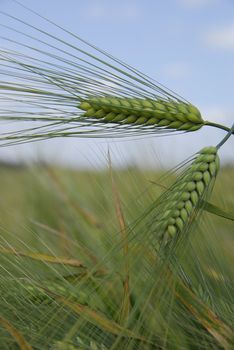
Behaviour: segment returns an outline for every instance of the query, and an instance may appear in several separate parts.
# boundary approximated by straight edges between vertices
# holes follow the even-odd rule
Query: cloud
[[[171,79],[182,79],[187,77],[189,73],[189,68],[187,63],[185,62],[171,62],[169,63],[164,65],[163,69],[162,67],[162,72],[165,77]]]
[[[213,4],[218,0],[178,0],[179,3],[185,7],[188,8],[192,9],[199,8],[209,5]]]
[[[206,34],[204,38],[206,43],[210,46],[213,47],[219,48],[221,49],[234,50],[234,22],[226,26],[226,27],[214,29]]]
[[[140,9],[137,5],[127,1],[123,2],[124,1],[114,2],[109,1],[105,1],[101,3],[99,2],[90,6],[86,7],[84,15],[88,18],[94,20],[113,21],[121,21],[125,20],[129,21],[136,20],[140,18],[142,14],[142,9]]]
[[[202,112],[202,114],[204,118],[205,119],[218,123],[229,125],[231,124],[233,115],[232,111],[228,109],[223,106],[219,105],[212,105],[208,106],[201,106],[201,108],[199,108]]]

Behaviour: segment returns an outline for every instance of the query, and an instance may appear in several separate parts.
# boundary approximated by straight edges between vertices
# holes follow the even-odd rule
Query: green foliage
[[[35,168],[30,171],[26,169],[13,170],[3,168],[0,173],[1,182],[6,184],[3,188],[4,205],[1,209],[1,268],[0,272],[1,288],[1,315],[9,321],[34,349],[123,349],[166,349],[196,348],[198,336],[200,347],[208,349],[228,348],[233,314],[233,300],[230,282],[233,278],[232,264],[233,256],[229,249],[233,236],[233,223],[207,213],[193,231],[193,235],[183,243],[183,254],[177,249],[177,257],[181,262],[161,260],[149,246],[146,222],[151,216],[145,216],[130,226],[127,257],[123,255],[123,244],[127,243],[118,230],[118,223],[113,203],[110,177],[107,172],[94,173]],[[131,222],[136,217],[140,217],[145,207],[154,207],[154,197],[160,195],[162,188],[152,183],[150,186],[146,179],[154,179],[160,176],[156,173],[131,169],[115,172],[116,185],[121,196],[122,206],[126,222]],[[214,202],[221,206],[223,196],[228,195],[233,186],[231,179],[233,170],[221,170],[213,198]],[[129,281],[128,317],[120,324],[120,312],[124,298],[126,273]],[[0,340],[3,349],[7,349],[17,341],[2,327],[0,334]],[[87,219],[80,210],[80,206],[99,221],[99,226]],[[175,179],[171,176],[164,185],[169,186]],[[142,183],[145,183],[146,192],[142,196]],[[218,336],[209,332],[209,327],[217,332]],[[126,257],[129,267],[126,271]],[[227,186],[219,188],[223,182]],[[58,260],[48,259],[48,255]],[[137,205],[135,198],[139,198]]]

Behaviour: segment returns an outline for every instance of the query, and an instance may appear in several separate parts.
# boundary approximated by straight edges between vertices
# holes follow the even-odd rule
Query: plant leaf
[[[108,152],[108,160],[109,164],[110,174],[112,185],[113,200],[114,200],[116,215],[118,220],[120,231],[121,237],[124,262],[124,268],[123,274],[124,272],[123,291],[123,298],[121,307],[120,312],[119,321],[121,325],[128,319],[131,307],[130,296],[130,287],[129,282],[130,284],[129,269],[129,256],[128,258],[129,250],[127,236],[127,229],[125,219],[123,212],[120,198],[118,190],[113,174],[111,159],[109,149]]]
[[[207,201],[203,200],[201,204],[202,208],[208,212],[221,217],[225,218],[229,220],[234,221],[234,212],[232,212],[226,211],[222,209]]]
[[[220,319],[217,316],[211,309],[202,302],[199,299],[190,289],[183,284],[180,281],[177,285],[176,296],[181,302],[201,324],[216,340],[224,349],[231,349],[230,345],[232,338],[232,332],[230,328]]]
[[[60,264],[74,267],[85,268],[85,265],[80,261],[76,259],[72,258],[53,256],[42,254],[41,253],[27,252],[28,253],[18,251],[12,248],[13,249],[0,248],[0,253],[7,254],[9,254],[17,256],[24,257],[43,262],[47,263],[56,264]]]
[[[21,333],[6,319],[2,316],[0,316],[0,323],[11,335],[16,341],[18,344],[21,350],[33,350],[33,349],[30,344],[26,341]]]
[[[89,322],[112,334],[119,336],[123,336],[135,339],[140,340],[147,343],[152,343],[151,341],[141,336],[136,334],[132,331],[122,326],[114,321],[107,318],[102,314],[93,310],[87,306],[85,306],[76,302],[73,302],[63,297],[56,297],[56,301],[60,302],[68,307],[83,318],[87,320]]]

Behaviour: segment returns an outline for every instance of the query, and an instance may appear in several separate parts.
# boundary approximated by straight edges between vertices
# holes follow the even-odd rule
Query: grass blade
[[[33,350],[33,349],[20,332],[6,319],[0,315],[0,324],[8,331],[18,344],[20,349],[21,350]]]

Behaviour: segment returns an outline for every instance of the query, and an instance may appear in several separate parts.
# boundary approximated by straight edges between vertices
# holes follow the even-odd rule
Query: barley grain
[[[112,97],[102,97],[90,98],[89,100],[85,100],[78,105],[79,109],[83,110],[84,112],[83,116],[88,118],[101,119],[102,122],[108,122],[139,125],[146,126],[152,126],[169,129],[189,131],[193,131],[197,130],[203,126],[204,122],[199,111],[196,107],[186,103],[162,100],[154,100],[130,98],[116,97],[110,96]]]
[[[185,170],[183,174],[176,182],[167,193],[165,201],[163,204],[164,208],[162,208],[160,222],[163,222],[163,232],[160,237],[162,247],[166,246],[175,238],[184,231],[191,222],[194,212],[198,210],[202,199],[208,192],[210,186],[217,174],[219,167],[219,160],[216,147],[206,147],[199,152],[190,166]]]

